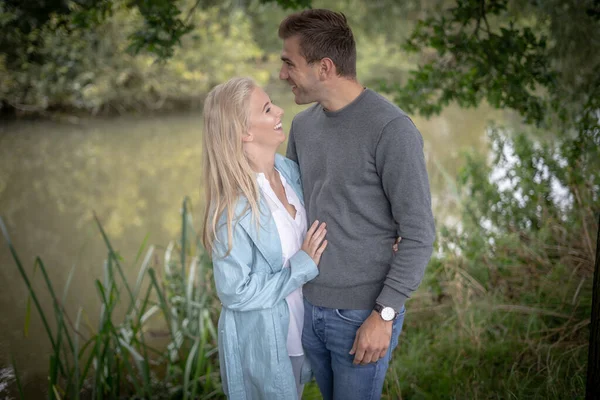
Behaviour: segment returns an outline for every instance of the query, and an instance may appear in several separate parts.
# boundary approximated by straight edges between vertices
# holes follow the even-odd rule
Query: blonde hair
[[[254,217],[258,218],[259,190],[254,173],[243,151],[242,140],[243,135],[248,132],[250,111],[250,96],[256,85],[252,79],[237,77],[216,86],[209,93],[204,103],[203,169],[205,196],[205,211],[202,241],[205,248],[211,256],[213,247],[218,240],[216,234],[218,221],[226,210],[226,219],[228,243],[227,256],[232,248],[232,236],[235,208],[241,195],[248,200],[248,204],[238,218],[245,214],[249,208]]]

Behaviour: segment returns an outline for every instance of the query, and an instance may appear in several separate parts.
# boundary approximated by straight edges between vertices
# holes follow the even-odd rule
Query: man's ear
[[[331,59],[327,57],[320,60],[319,69],[319,78],[323,80],[324,79],[326,79],[335,75],[337,70],[335,65]]]

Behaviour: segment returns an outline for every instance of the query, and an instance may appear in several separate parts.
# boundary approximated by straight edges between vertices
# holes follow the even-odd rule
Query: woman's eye
[[[266,113],[269,113],[271,109],[269,106],[266,110]]]

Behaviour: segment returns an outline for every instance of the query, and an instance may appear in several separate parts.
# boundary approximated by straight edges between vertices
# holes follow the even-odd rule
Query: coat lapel
[[[278,230],[268,205],[261,192],[259,206],[259,225],[258,229],[250,211],[245,212],[238,222],[249,236],[258,250],[267,262],[273,273],[281,270],[283,266],[282,249]],[[277,154],[275,160],[275,165],[296,193],[296,194],[304,207],[304,199],[300,180],[300,176],[298,172],[291,171],[291,167],[287,163],[283,156]],[[240,215],[247,205],[247,199],[241,198],[236,208],[236,215]]]
[[[281,243],[277,227],[266,202],[262,195],[260,196],[259,211],[260,213],[258,231],[257,225],[250,212],[246,212],[244,216],[238,222],[249,236],[258,250],[268,263],[273,273],[279,271],[283,266]],[[241,212],[247,204],[247,200],[243,199],[238,203],[238,212]]]

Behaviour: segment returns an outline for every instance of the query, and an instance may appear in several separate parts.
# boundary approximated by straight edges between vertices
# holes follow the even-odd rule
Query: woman
[[[216,289],[223,306],[219,321],[219,358],[224,391],[230,399],[293,399],[301,397],[303,354],[301,343],[303,312],[301,286],[318,275],[317,265],[327,245],[325,224],[315,221],[308,231],[298,167],[294,162],[275,153],[276,149],[285,139],[281,121],[283,110],[272,104],[266,93],[248,78],[235,78],[214,88],[207,97],[204,108],[203,150],[206,203],[203,238],[205,248],[212,252]]]

